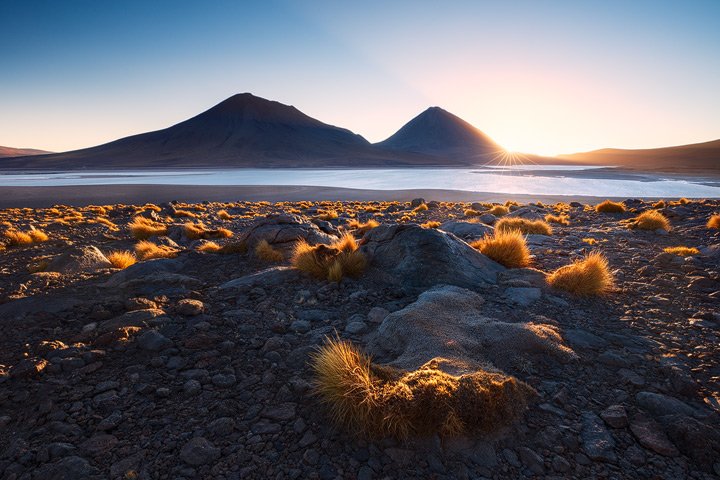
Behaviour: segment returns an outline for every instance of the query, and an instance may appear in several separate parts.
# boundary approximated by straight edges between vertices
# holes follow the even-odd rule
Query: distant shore
[[[605,199],[623,200],[625,198],[570,195],[537,195],[432,189],[390,190],[376,190],[305,186],[211,186],[189,185],[148,185],[45,186],[29,187],[0,187],[0,208],[41,208],[59,204],[82,206],[92,204],[133,204],[169,202],[174,200],[191,203],[206,201],[319,201],[323,200],[346,201],[408,201],[414,198],[442,201],[474,201],[503,202],[510,199],[525,203],[538,201],[550,203],[576,201],[586,203],[596,203]]]

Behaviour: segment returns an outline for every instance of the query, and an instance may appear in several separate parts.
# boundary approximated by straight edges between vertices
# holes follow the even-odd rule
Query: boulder
[[[138,279],[156,274],[167,273],[176,273],[182,270],[184,266],[184,262],[179,259],[154,259],[137,263],[121,271],[114,274],[110,278],[103,286],[110,287],[117,287],[129,281]]]
[[[104,268],[110,268],[112,265],[105,255],[96,247],[92,246],[84,247],[72,247],[57,257],[52,260],[48,266],[47,270],[67,274],[71,274],[83,272],[92,272]]]
[[[368,349],[372,356],[382,362],[404,369],[416,369],[432,358],[441,357],[457,361],[456,366],[460,371],[469,370],[479,367],[490,368],[494,365],[501,367],[511,364],[518,355],[529,354],[551,355],[563,361],[575,358],[574,352],[564,344],[557,328],[549,324],[530,322],[506,322],[484,316],[484,299],[477,293],[455,286],[442,285],[433,288],[421,294],[417,300],[403,309],[388,315],[369,340]]]
[[[543,220],[546,213],[544,210],[536,206],[524,206],[510,212],[506,217],[517,217],[526,219],[531,220]]]
[[[313,223],[305,221],[299,216],[288,214],[280,214],[258,220],[241,233],[238,239],[247,243],[251,247],[263,240],[276,247],[290,249],[299,240],[303,239],[312,244],[330,244],[338,238],[326,233]]]
[[[287,283],[296,281],[301,278],[301,273],[296,269],[290,267],[278,266],[231,280],[220,285],[219,289],[228,289],[232,288],[248,290],[256,286],[267,287],[282,285]]]
[[[411,224],[382,225],[370,231],[365,235],[361,249],[378,278],[389,283],[399,284],[405,289],[410,291],[422,289],[439,284],[446,284],[464,287],[480,287],[495,283],[498,272],[505,271],[504,267],[483,255],[455,236],[435,229],[427,229]]]
[[[484,237],[487,234],[492,234],[494,230],[493,227],[481,223],[458,221],[449,221],[442,224],[439,229],[465,239],[475,239]]]

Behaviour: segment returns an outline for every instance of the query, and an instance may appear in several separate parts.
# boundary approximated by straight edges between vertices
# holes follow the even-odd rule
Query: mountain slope
[[[165,129],[124,138],[96,147],[39,157],[28,157],[2,161],[4,167],[45,168],[100,168],[245,167],[311,167],[358,166],[358,161],[367,166],[400,165],[413,162],[423,164],[434,160],[418,155],[409,157],[375,148],[364,138],[345,129],[326,124],[304,114],[294,107],[245,93],[233,96],[195,117]]]
[[[620,166],[630,168],[670,171],[705,170],[720,170],[720,139],[712,141],[701,143],[678,146],[649,149],[614,149],[610,148],[575,154],[559,155],[559,158],[584,163],[596,165]]]
[[[463,163],[482,163],[491,159],[492,155],[505,150],[484,133],[467,122],[439,107],[430,107],[411,120],[392,136],[374,145],[391,150],[445,157]]]
[[[52,153],[47,151],[37,149],[23,148],[16,148],[10,147],[0,146],[0,157],[16,157],[34,155],[40,155]]]

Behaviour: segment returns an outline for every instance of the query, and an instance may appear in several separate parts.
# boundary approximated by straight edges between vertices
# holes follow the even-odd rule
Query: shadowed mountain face
[[[39,155],[48,154],[52,152],[42,150],[25,148],[17,148],[0,146],[0,157],[14,157],[34,155]]]
[[[233,96],[210,109],[190,119],[165,129],[124,138],[96,147],[39,157],[28,157],[4,160],[2,165],[11,168],[107,168],[124,167],[128,168],[219,167],[324,167],[343,166],[428,165],[437,159],[420,155],[407,155],[387,151],[373,146],[362,137],[348,130],[323,123],[304,114],[294,107],[244,93]]]
[[[392,136],[376,145],[383,148],[399,151],[418,153],[443,157],[450,157],[461,160],[465,163],[483,163],[491,159],[493,155],[504,150],[481,131],[462,119],[438,107],[431,107],[414,118]]]
[[[586,164],[618,166],[641,169],[671,171],[703,170],[714,171],[720,170],[720,139],[708,142],[663,148],[629,150],[631,149],[603,149],[587,152],[563,155],[559,155],[560,158]]]

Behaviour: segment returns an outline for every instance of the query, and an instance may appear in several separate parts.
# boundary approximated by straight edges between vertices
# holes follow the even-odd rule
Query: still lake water
[[[468,169],[416,168],[376,169],[260,169],[176,170],[160,171],[138,170],[0,173],[0,186],[37,186],[155,184],[186,185],[295,185],[381,190],[426,189],[440,189],[517,194],[558,195],[583,195],[617,197],[720,197],[720,182],[719,178],[687,177],[649,173],[632,173],[615,171],[611,168],[575,166],[546,166],[524,165],[511,168],[483,167]]]

